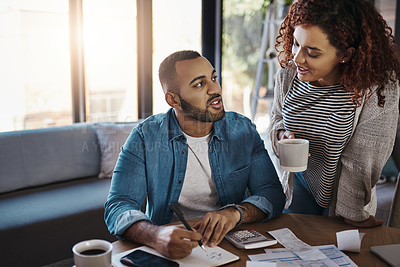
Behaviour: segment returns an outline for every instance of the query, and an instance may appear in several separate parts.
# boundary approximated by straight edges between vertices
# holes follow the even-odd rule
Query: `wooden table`
[[[265,223],[253,223],[240,225],[237,229],[253,229],[263,234],[270,235],[265,232],[287,227],[301,240],[310,245],[326,245],[333,244],[337,246],[336,239],[336,232],[348,230],[356,228],[346,224],[340,218],[332,217],[298,214],[282,214],[281,216]],[[357,265],[362,267],[367,266],[388,266],[384,261],[370,251],[370,246],[400,243],[400,229],[382,226],[371,228],[359,228],[359,231],[366,234],[362,240],[360,253],[345,252]],[[224,239],[219,245],[221,247],[239,256],[241,260],[227,265],[230,266],[246,266],[246,261],[250,259],[246,255],[265,253],[263,249],[256,249],[246,250],[238,249]],[[139,245],[126,241],[117,241],[113,243],[113,255],[136,247]],[[268,248],[277,248],[282,246],[278,244]]]

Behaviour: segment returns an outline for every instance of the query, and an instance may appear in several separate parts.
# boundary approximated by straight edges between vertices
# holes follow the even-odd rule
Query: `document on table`
[[[323,266],[357,266],[352,260],[334,245],[316,246],[311,246],[297,238],[291,230],[287,228],[280,229],[267,232],[271,235],[285,248],[270,249],[266,249],[264,254],[249,255],[250,261],[247,262],[247,267],[257,267],[259,262],[269,264],[264,266]]]
[[[313,266],[328,267],[347,266],[356,267],[357,265],[346,255],[335,246],[333,245],[326,245],[322,246],[312,246],[312,248],[317,250],[322,253],[326,257],[323,259],[318,259],[308,260],[302,258],[292,250],[285,248],[270,249],[266,249],[264,254],[249,255],[250,261],[247,262],[247,267],[257,267],[260,262],[265,263],[264,267],[265,266],[276,266],[280,267],[287,266]]]
[[[191,254],[184,258],[177,260],[173,260],[179,263],[179,266],[186,267],[197,267],[218,266],[226,264],[234,261],[239,260],[239,257],[217,246],[212,248],[206,246],[206,251],[204,251],[198,246],[193,249]],[[120,262],[120,258],[128,254],[137,249],[140,249],[159,256],[164,257],[159,253],[155,250],[151,248],[146,246],[142,246],[137,248],[120,253],[112,256],[112,267],[125,267],[125,265]]]
[[[304,260],[313,260],[326,259],[327,257],[319,250],[314,248],[297,238],[291,230],[287,228],[284,228],[276,230],[267,232],[271,235],[283,246],[293,252],[297,255]]]

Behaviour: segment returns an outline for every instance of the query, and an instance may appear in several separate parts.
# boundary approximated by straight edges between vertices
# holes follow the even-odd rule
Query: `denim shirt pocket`
[[[235,202],[239,202],[242,201],[244,196],[244,192],[246,192],[247,183],[249,178],[250,173],[250,169],[251,163],[250,163],[245,166],[233,171],[228,174],[228,182],[230,191],[232,195],[235,199]]]

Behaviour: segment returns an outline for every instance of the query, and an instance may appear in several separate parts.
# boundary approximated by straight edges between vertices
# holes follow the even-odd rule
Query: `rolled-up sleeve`
[[[142,137],[140,133],[140,127],[136,127],[133,131],[122,148],[113,174],[110,190],[105,206],[105,221],[110,233],[120,238],[127,228],[134,223],[141,220],[151,220],[140,210],[146,196],[146,182],[144,154],[144,147]]]

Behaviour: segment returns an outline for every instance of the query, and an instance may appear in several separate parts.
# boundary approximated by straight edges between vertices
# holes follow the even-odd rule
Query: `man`
[[[110,232],[118,237],[152,247],[167,257],[174,259],[185,257],[197,246],[199,240],[210,247],[218,245],[224,237],[226,233],[242,222],[265,221],[280,215],[284,205],[285,197],[274,167],[269,158],[263,142],[250,120],[234,112],[225,113],[221,96],[221,88],[218,82],[215,70],[207,60],[195,51],[179,51],[170,55],[160,64],[159,75],[167,103],[172,107],[167,113],[151,116],[134,129],[122,148],[114,172],[109,195],[105,207],[105,220]],[[175,220],[169,205],[173,203],[180,207],[187,218],[202,217],[201,221],[192,226],[196,231],[189,231],[181,226],[161,226]],[[141,204],[147,199],[146,215],[140,211]]]

